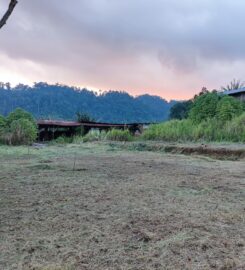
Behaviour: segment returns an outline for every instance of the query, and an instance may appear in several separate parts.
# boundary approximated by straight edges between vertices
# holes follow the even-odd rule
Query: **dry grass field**
[[[236,269],[245,269],[245,166],[244,160],[236,161],[217,160],[206,157],[190,156],[142,151],[134,151],[120,150],[108,144],[82,144],[80,145],[50,146],[39,149],[28,149],[24,147],[0,147],[0,269],[70,270],[75,269],[121,270],[180,269],[217,269],[221,270]]]

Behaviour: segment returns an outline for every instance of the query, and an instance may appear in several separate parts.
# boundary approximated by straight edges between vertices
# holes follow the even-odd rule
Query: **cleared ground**
[[[22,147],[0,147],[0,269],[110,269],[221,269],[245,269],[245,160],[235,161],[214,160],[207,157],[199,157],[140,151],[142,152],[121,150],[108,144],[82,144],[84,145],[50,146],[39,150]]]

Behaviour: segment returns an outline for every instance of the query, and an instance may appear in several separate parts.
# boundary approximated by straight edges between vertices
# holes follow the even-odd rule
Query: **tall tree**
[[[2,28],[6,23],[13,11],[18,2],[17,0],[10,0],[10,2],[9,6],[7,10],[0,21],[0,28]]]

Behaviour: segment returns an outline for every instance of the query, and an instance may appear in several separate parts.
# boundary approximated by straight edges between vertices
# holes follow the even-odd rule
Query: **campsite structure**
[[[76,135],[81,128],[86,135],[90,130],[95,129],[101,131],[107,131],[111,129],[119,129],[123,130],[128,129],[133,135],[137,132],[141,133],[146,125],[150,125],[146,123],[138,123],[120,124],[112,123],[90,122],[79,122],[69,121],[49,120],[37,120],[38,130],[38,137],[39,141],[46,141],[58,138],[58,137],[63,136],[70,137]]]

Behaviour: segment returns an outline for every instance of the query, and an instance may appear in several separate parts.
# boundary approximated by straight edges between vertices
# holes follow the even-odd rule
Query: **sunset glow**
[[[50,83],[59,83],[89,88],[99,91],[117,90],[126,91],[133,95],[147,93],[161,96],[167,99],[186,99],[191,97],[204,86],[210,89],[217,89],[234,78],[244,80],[245,62],[244,36],[241,28],[244,23],[243,11],[245,7],[245,2],[240,0],[236,1],[191,1],[187,0],[179,1],[141,0],[131,1],[110,1],[98,0],[84,1],[74,0],[71,6],[71,1],[63,0],[61,5],[59,0],[49,0],[36,1],[26,0],[20,2],[9,22],[0,32],[0,81],[6,82],[31,84],[36,81],[44,81]],[[3,13],[9,1],[2,0],[0,4],[0,12]]]

